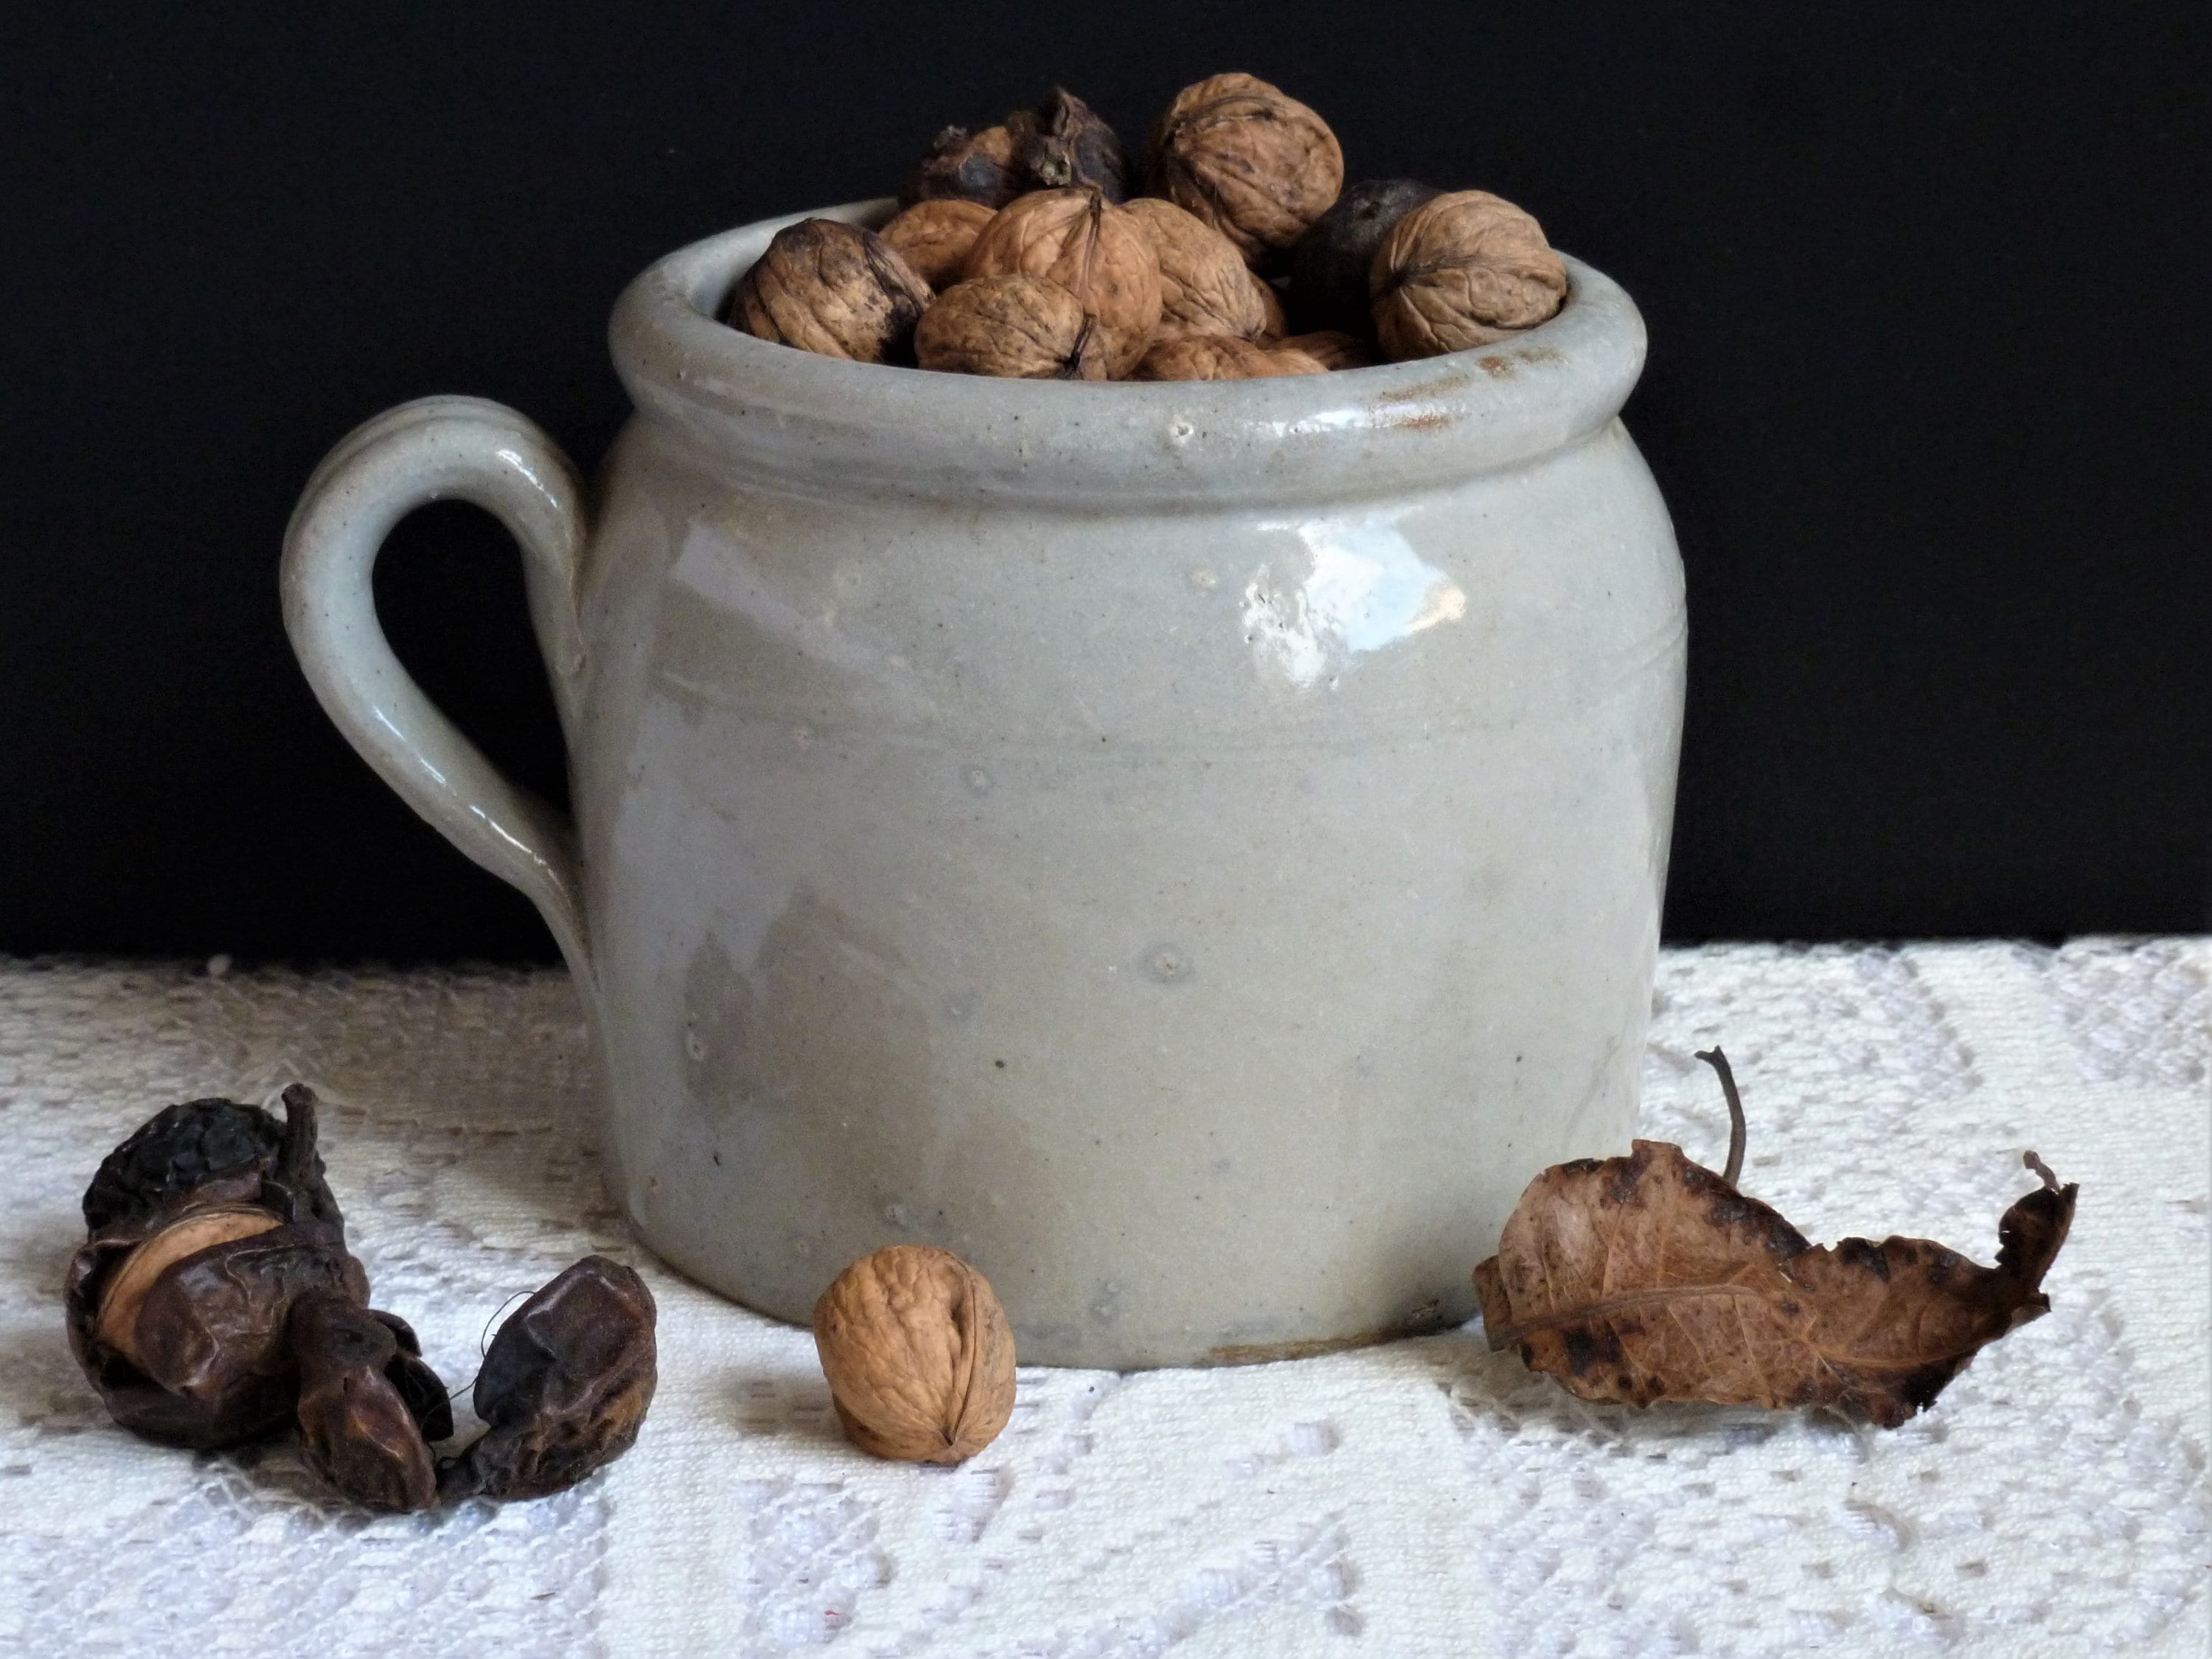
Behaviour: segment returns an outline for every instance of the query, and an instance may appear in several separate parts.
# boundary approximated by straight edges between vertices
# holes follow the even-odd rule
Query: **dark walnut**
[[[216,1177],[252,1174],[254,1180],[276,1164],[283,1140],[283,1123],[262,1108],[210,1097],[166,1108],[118,1146],[103,1161],[84,1195],[82,1206],[88,1232],[96,1232],[118,1221],[150,1216],[185,1192]]]
[[[1005,125],[998,125],[975,133],[963,126],[948,126],[939,132],[899,194],[902,206],[932,199],[960,199],[975,202],[995,210],[1025,189],[1017,155],[1014,137]]]
[[[1228,380],[1326,373],[1322,364],[1299,350],[1271,348],[1234,336],[1186,338],[1160,343],[1147,352],[1133,378],[1143,380]]]
[[[921,202],[902,210],[884,226],[878,234],[935,290],[941,291],[959,281],[975,240],[995,211],[973,201],[947,198]]]
[[[1140,197],[1123,209],[1149,237],[1159,264],[1162,307],[1152,344],[1187,338],[1227,336],[1254,339],[1282,327],[1282,313],[1270,288],[1249,270],[1236,246],[1212,228],[1170,201]]]
[[[318,1291],[365,1304],[368,1278],[346,1249],[342,1217],[323,1177],[313,1093],[298,1085],[285,1092],[286,1117],[271,1159],[258,1149],[243,1164],[210,1152],[210,1126],[225,1119],[241,1139],[228,1145],[262,1146],[267,1133],[236,1114],[257,1109],[204,1102],[161,1115],[111,1155],[87,1196],[88,1209],[113,1216],[73,1256],[64,1282],[65,1321],[72,1352],[117,1423],[154,1440],[198,1448],[226,1447],[270,1431],[291,1418],[297,1375],[286,1325],[295,1301]],[[118,1212],[112,1196],[125,1187],[136,1196]],[[137,1173],[118,1186],[116,1171],[127,1166]],[[173,1156],[166,1165],[154,1150],[163,1146]]]
[[[440,1470],[440,1492],[448,1500],[478,1496],[503,1499],[538,1498],[566,1490],[632,1447],[657,1385],[656,1308],[649,1290],[632,1268],[592,1255],[571,1266],[536,1293],[500,1327],[475,1385],[471,1400],[488,1431]]]
[[[1291,307],[1302,329],[1338,331],[1367,338],[1373,333],[1369,279],[1376,248],[1401,217],[1443,193],[1435,187],[1410,179],[1366,180],[1346,188],[1336,202],[1301,237],[1291,252],[1289,273]]]
[[[1297,350],[1329,372],[1373,366],[1381,361],[1373,348],[1364,340],[1345,332],[1335,331],[1321,331],[1284,337],[1270,343],[1274,350]]]
[[[437,1474],[428,1442],[452,1435],[453,1419],[441,1382],[422,1360],[411,1329],[396,1318],[378,1314],[343,1297],[314,1291],[296,1300],[290,1310],[289,1339],[300,1370],[296,1415],[303,1456],[310,1467],[340,1494],[367,1507],[393,1512],[428,1509],[437,1495]]]
[[[1031,192],[1001,210],[979,235],[969,254],[966,272],[969,278],[1016,274],[1047,278],[1072,294],[1094,321],[1109,376],[1117,378],[1134,368],[1161,318],[1162,276],[1152,240],[1127,209],[1114,205],[1095,189],[1069,188]]]
[[[1146,151],[1146,191],[1182,206],[1230,238],[1249,263],[1290,246],[1334,203],[1343,182],[1343,157],[1336,137],[1318,114],[1264,81],[1241,73],[1216,76],[1184,88],[1155,125]]]
[[[970,279],[947,289],[926,313],[916,331],[917,358],[923,369],[1007,378],[1103,381],[1108,377],[1103,343],[1097,322],[1068,290],[1044,277],[1010,274]]]
[[[1024,190],[1077,186],[1097,189],[1110,202],[1120,204],[1127,196],[1124,148],[1114,131],[1079,97],[1057,88],[1035,108],[1010,115],[1004,125],[1012,141],[1018,174]]]
[[[1370,270],[1370,288],[1376,337],[1385,353],[1396,360],[1425,357],[1495,343],[1547,319],[1558,313],[1569,289],[1566,271],[1534,219],[1516,206],[1481,191],[1441,195],[1402,216],[1378,246]]]
[[[757,337],[829,356],[866,362],[896,362],[909,356],[912,330],[933,295],[929,284],[875,233],[839,222],[814,217],[781,229],[732,292],[724,319],[732,326]]]
[[[984,1276],[958,1257],[933,1246],[902,1245],[879,1249],[848,1267],[817,1300],[812,1322],[819,1357],[840,1420],[855,1445],[879,1457],[945,1464],[958,1463],[986,1447],[1007,1424],[1016,1396],[1015,1344],[1001,1305]]]

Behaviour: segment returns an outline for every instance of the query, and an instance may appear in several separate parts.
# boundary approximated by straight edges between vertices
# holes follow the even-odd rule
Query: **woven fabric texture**
[[[842,1442],[807,1337],[691,1287],[629,1240],[597,1182],[592,1091],[579,1012],[562,976],[487,972],[296,975],[64,963],[0,966],[0,1651],[48,1655],[771,1655],[823,1649],[862,1656],[1418,1656],[2202,1655],[2208,1650],[2208,1436],[2212,1434],[2212,939],[1861,949],[1721,946],[1667,953],[1659,968],[1642,1132],[1718,1164],[1726,1113],[1693,1049],[1724,1042],[1745,1088],[1752,1129],[1744,1184],[1816,1240],[1895,1231],[1936,1237],[1986,1261],[2029,1146],[2083,1189],[2074,1235],[2047,1283],[2054,1311],[1983,1353],[1929,1413],[1888,1433],[1822,1415],[1585,1407],[1468,1329],[1315,1360],[1241,1370],[1128,1374],[1026,1369],[1006,1434],[957,1471],[876,1463]],[[542,1503],[382,1519],[326,1504],[286,1444],[201,1456],[143,1444],[110,1425],[65,1349],[58,1305],[83,1185],[106,1150],[159,1105],[212,1092],[262,1100],[295,1079],[325,1091],[329,1171],[381,1304],[408,1316],[449,1382],[472,1376],[485,1326],[508,1300],[593,1249],[637,1264],[660,1304],[661,1390],[635,1452],[578,1490]]]

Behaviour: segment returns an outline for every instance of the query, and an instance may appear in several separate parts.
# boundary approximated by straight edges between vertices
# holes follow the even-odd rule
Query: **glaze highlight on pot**
[[[304,669],[341,728],[411,804],[546,912],[589,1010],[607,1109],[607,1182],[650,1243],[677,1267],[747,1304],[796,1322],[848,1260],[891,1242],[939,1243],[969,1259],[1000,1290],[1025,1361],[1123,1366],[1261,1359],[1441,1324],[1473,1311],[1469,1277],[1530,1176],[1562,1158],[1618,1150],[1632,1121],[1671,817],[1685,648],[1680,569],[1662,502],[1616,416],[1643,363],[1642,323],[1618,287],[1571,259],[1569,305],[1510,344],[1419,362],[1256,382],[1095,386],[983,380],[829,360],[736,334],[712,314],[781,220],[714,237],[651,267],[617,305],[613,356],[639,411],[609,455],[589,526],[572,473],[542,433],[497,405],[441,398],[390,412],[343,442],[312,482],[288,538],[286,614]],[[516,531],[570,750],[574,829],[500,779],[390,659],[368,595],[375,549],[400,514],[439,494],[478,500]],[[873,222],[887,203],[832,210]]]

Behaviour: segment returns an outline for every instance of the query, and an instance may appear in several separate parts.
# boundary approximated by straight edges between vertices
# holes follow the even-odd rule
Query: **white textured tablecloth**
[[[827,1646],[848,1656],[1744,1655],[2203,1655],[2207,1646],[2212,1071],[2212,940],[1859,950],[1717,946],[1664,957],[1647,1067],[1644,1132],[1719,1164],[1725,1114],[1693,1048],[1723,1041],[1746,1088],[1752,1130],[1745,1184],[1815,1238],[1921,1233],[1991,1260],[1996,1217],[2028,1184],[2020,1152],[2031,1146],[2083,1189],[2076,1226],[2048,1282],[2052,1313],[1983,1353],[1928,1413],[1887,1434],[1823,1418],[1709,1408],[1590,1408],[1464,1331],[1321,1359],[1237,1370],[1129,1374],[1024,1370],[1012,1424],[984,1455],[951,1472],[874,1462],[841,1441],[808,1338],[696,1291],[629,1243],[597,1184],[580,1023],[566,981],[552,974],[213,975],[199,968],[0,965],[0,1650],[10,1654],[753,1655]],[[583,1488],[542,1503],[380,1519],[322,1505],[284,1446],[201,1457],[143,1444],[110,1425],[65,1351],[58,1300],[83,1185],[106,1148],[160,1105],[212,1092],[258,1099],[297,1078],[325,1091],[329,1172],[383,1304],[412,1319],[449,1382],[472,1376],[483,1327],[505,1300],[594,1248],[636,1262],[660,1300],[661,1387],[636,1449]]]

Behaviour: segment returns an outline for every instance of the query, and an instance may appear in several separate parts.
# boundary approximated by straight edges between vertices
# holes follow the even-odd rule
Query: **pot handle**
[[[387,784],[472,860],[517,887],[536,903],[579,981],[592,982],[574,830],[556,809],[506,779],[422,693],[393,654],[375,613],[372,579],[375,561],[390,531],[409,511],[437,500],[459,497],[491,511],[514,536],[524,553],[530,608],[566,733],[574,732],[583,655],[575,590],[587,530],[581,488],[568,459],[539,428],[506,406],[474,398],[436,397],[406,404],[374,418],[339,442],[313,475],[287,530],[281,580],[286,630],[306,676],[327,715]]]

